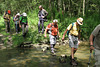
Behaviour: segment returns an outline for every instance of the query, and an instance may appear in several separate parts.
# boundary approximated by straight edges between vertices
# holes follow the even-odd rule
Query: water
[[[57,56],[52,56],[50,52],[50,48],[49,50],[45,50],[47,51],[45,52],[44,53],[40,47],[34,48],[36,47],[28,48],[16,48],[10,49],[0,50],[0,67],[72,67],[70,64],[70,58],[69,60],[70,52],[70,48],[68,46],[64,45],[60,45],[60,48],[58,44],[58,46],[56,46],[56,52],[57,50],[56,55]],[[77,67],[85,67],[89,66],[87,65],[89,58],[89,54],[90,56],[89,52],[89,48],[86,43],[86,46],[84,42],[83,46],[82,44],[80,45],[78,50],[75,55],[75,58],[78,62],[79,63]],[[67,56],[66,61],[68,62],[64,63],[60,63],[59,61],[59,57],[60,59],[61,54],[66,54]],[[91,67],[94,65],[94,60],[92,55]]]
[[[0,50],[0,67],[64,67],[68,66],[68,67],[70,66],[66,65],[67,63],[62,64],[62,63],[59,62],[59,57],[57,56],[52,56],[49,50],[46,52],[42,52],[41,50],[34,48],[12,48],[14,49],[10,49]]]

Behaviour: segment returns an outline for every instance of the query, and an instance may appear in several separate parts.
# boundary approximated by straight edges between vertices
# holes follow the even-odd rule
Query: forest
[[[1,55],[0,56],[0,67],[21,67],[32,67],[35,65],[36,65],[35,67],[40,67],[41,65],[44,67],[66,67],[67,64],[68,66],[69,67],[70,67],[69,63],[65,64],[61,64],[57,61],[59,57],[63,54],[67,55],[69,59],[69,57],[70,53],[70,50],[68,46],[65,45],[68,45],[68,39],[67,34],[65,40],[66,41],[62,41],[62,37],[64,33],[64,32],[70,23],[76,22],[77,18],[82,17],[83,19],[83,24],[81,27],[81,45],[79,45],[79,49],[76,55],[75,55],[75,59],[77,59],[76,57],[78,57],[79,67],[86,67],[87,65],[88,60],[89,56],[89,39],[90,35],[97,25],[100,24],[100,0],[0,0],[0,49],[3,48],[4,48],[7,50],[0,50]],[[48,12],[47,20],[49,21],[45,22],[44,21],[44,25],[45,29],[46,27],[50,22],[51,24],[53,20],[56,19],[58,20],[58,25],[60,36],[60,37],[57,41],[57,47],[56,45],[57,52],[57,56],[52,58],[49,51],[43,53],[42,50],[42,45],[49,45],[49,37],[45,38],[44,35],[45,34],[39,34],[38,31],[38,23],[39,19],[38,17],[39,5],[42,5],[44,9]],[[18,34],[15,33],[15,25],[13,19],[14,16],[18,13],[23,14],[21,13],[26,12],[27,14],[28,21],[29,27],[28,33],[25,39],[22,36],[22,32],[21,32]],[[10,23],[11,29],[10,33],[6,33],[5,30],[5,25],[3,17],[4,12],[8,10],[11,10],[11,19]],[[33,45],[32,49],[26,48],[27,49],[19,48],[15,48],[18,47],[22,47],[20,46],[24,44],[29,44]],[[94,64],[94,59],[92,55],[92,59],[91,66],[95,65]],[[13,48],[11,49],[6,49],[7,48]],[[70,60],[68,59],[65,60],[69,61]],[[51,64],[51,66],[48,65]],[[35,61],[37,62],[34,62]]]
[[[26,12],[28,15],[29,27],[29,31],[30,29],[29,34],[30,40],[34,39],[34,37],[36,34],[32,34],[34,33],[36,32],[37,33],[38,16],[39,6],[40,5],[42,5],[44,9],[46,9],[48,13],[47,19],[48,17],[48,22],[45,22],[45,27],[46,27],[48,23],[52,22],[53,19],[58,19],[59,23],[58,24],[61,37],[62,36],[68,25],[73,22],[76,22],[76,19],[79,17],[83,17],[84,21],[83,20],[83,25],[81,27],[82,31],[81,32],[81,40],[88,40],[91,33],[95,27],[99,24],[100,10],[100,0],[77,0],[79,1],[75,0],[0,0],[0,21],[3,22],[2,16],[3,18],[4,11],[9,10],[11,10],[11,18],[12,16],[11,24],[11,28],[14,29],[13,16],[17,13],[21,13]],[[34,44],[35,42],[36,41],[38,40],[33,40]],[[37,28],[34,30],[31,29],[34,29],[35,26]],[[32,32],[32,31],[34,32],[32,33]]]

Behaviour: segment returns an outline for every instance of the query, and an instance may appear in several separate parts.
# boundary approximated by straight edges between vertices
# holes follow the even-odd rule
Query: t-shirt
[[[41,9],[43,10],[39,10],[38,14],[40,17],[39,18],[40,20],[44,20],[48,13],[45,9]],[[41,17],[44,16],[44,18]]]
[[[54,26],[54,25],[55,24],[51,23],[46,27],[48,28],[45,28],[50,30],[51,27],[51,35],[56,36],[58,33],[58,25]]]
[[[99,49],[100,51],[100,24],[97,26],[96,27],[93,31],[92,34],[95,36],[94,41],[95,49]]]
[[[76,21],[73,25],[73,28],[71,23],[67,28],[69,30],[70,30],[69,34],[72,35],[78,36],[78,33],[80,29],[79,28],[79,24],[77,27],[76,23]]]
[[[21,16],[20,19],[21,22],[23,23],[27,23],[27,17]]]

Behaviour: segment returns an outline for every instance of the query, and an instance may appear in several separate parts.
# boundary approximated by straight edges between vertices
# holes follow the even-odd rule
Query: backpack
[[[74,25],[74,23],[72,23],[72,26],[70,30],[67,31],[67,37],[69,35],[70,31],[73,27]]]
[[[51,24],[51,25],[50,29],[48,30],[47,31],[48,34],[51,34],[51,30],[53,25],[52,24],[53,23],[50,23],[47,25]]]
[[[22,16],[19,16],[23,18],[20,20],[21,25],[22,24],[27,24],[27,22],[24,23],[22,22],[24,18],[23,14]]]

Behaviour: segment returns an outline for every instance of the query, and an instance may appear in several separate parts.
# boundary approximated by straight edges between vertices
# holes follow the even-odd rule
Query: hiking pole
[[[90,50],[89,62],[88,63],[87,62],[88,66],[89,67],[91,59],[91,56],[92,50]]]

